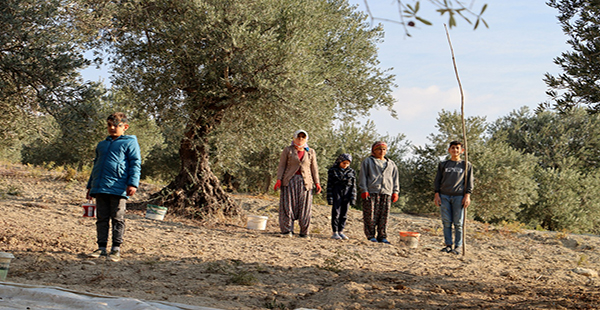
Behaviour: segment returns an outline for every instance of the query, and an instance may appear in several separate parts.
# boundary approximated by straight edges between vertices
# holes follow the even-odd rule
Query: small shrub
[[[577,262],[577,266],[581,267],[582,266],[586,265],[588,261],[587,256],[584,254],[582,254],[579,258]]]
[[[349,259],[353,260],[358,261],[362,259],[361,255],[357,253],[352,253],[345,250],[338,250],[334,255],[325,259],[323,265],[319,266],[318,268],[325,270],[331,271],[337,273],[341,272],[343,270],[342,263],[345,260],[349,260]]]
[[[499,228],[499,233],[503,235],[507,235],[517,233],[522,233],[525,227],[525,224],[518,222],[514,221],[510,222],[502,221],[501,224],[502,227]]]
[[[560,240],[565,239],[569,236],[570,232],[570,231],[566,229],[562,229],[561,231],[557,232],[555,238]]]
[[[44,162],[42,165],[43,168],[47,170],[54,170],[59,167],[56,167],[56,163],[53,161],[49,161],[51,162]]]
[[[248,286],[252,286],[258,283],[258,280],[255,275],[251,272],[246,270],[242,270],[237,273],[232,273],[229,282],[233,284],[240,285]]]
[[[211,273],[222,274],[226,274],[231,267],[227,262],[218,261],[214,261],[207,264],[206,269],[207,272]]]
[[[271,302],[266,302],[264,305],[265,308],[275,310],[286,310],[291,309],[282,303],[276,301],[276,297],[273,297],[273,300],[269,301]]]
[[[39,168],[32,164],[28,163],[26,166],[28,171],[29,177],[34,178],[40,178],[42,175],[42,169]]]
[[[1,190],[2,194],[2,196],[8,195],[15,196],[21,196],[22,194],[22,189],[14,185],[10,184]]]
[[[342,270],[341,263],[340,259],[338,255],[335,256],[326,258],[323,265],[318,267],[321,269],[331,271],[337,273],[341,272]]]
[[[77,170],[71,167],[68,167],[64,172],[63,178],[64,180],[69,182],[75,180],[78,174]]]

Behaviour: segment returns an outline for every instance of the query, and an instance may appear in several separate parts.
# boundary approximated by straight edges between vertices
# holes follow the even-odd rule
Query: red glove
[[[274,187],[274,191],[277,191],[281,186],[281,180],[277,180],[275,185]]]
[[[364,199],[366,199],[370,197],[369,193],[367,192],[365,192],[361,194],[361,198]]]
[[[393,202],[397,202],[399,197],[397,193],[393,193],[391,197],[392,201]]]
[[[316,189],[316,194],[319,194],[322,190],[321,186],[319,186],[321,185],[317,183],[316,185],[315,183]]]

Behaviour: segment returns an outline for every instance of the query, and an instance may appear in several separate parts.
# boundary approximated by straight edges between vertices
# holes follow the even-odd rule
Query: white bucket
[[[165,215],[167,212],[168,208],[149,204],[147,205],[146,214],[146,218],[150,219],[159,220],[163,220]]]
[[[11,260],[14,259],[14,255],[10,253],[2,252],[0,252],[0,281],[5,281],[8,271]]]
[[[248,215],[247,220],[247,227],[248,229],[259,230],[265,230],[268,218],[267,216]]]
[[[412,248],[417,248],[419,244],[420,234],[421,233],[413,232],[402,232],[401,230],[400,235],[400,239],[407,247]]]

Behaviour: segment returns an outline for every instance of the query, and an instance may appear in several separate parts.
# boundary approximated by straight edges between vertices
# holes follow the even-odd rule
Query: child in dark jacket
[[[348,210],[350,205],[355,205],[356,201],[356,179],[354,170],[349,167],[353,157],[349,154],[340,154],[333,165],[328,171],[327,196],[328,205],[332,205],[332,210],[331,223],[333,232],[332,239],[349,239],[343,232],[346,223]]]
[[[125,113],[113,113],[107,119],[107,128],[109,135],[106,139],[98,143],[92,171],[87,186],[86,199],[96,198],[97,222],[96,220],[98,250],[88,255],[92,258],[105,257],[112,261],[120,261],[120,247],[123,240],[123,235],[125,228],[124,218],[127,198],[136,193],[139,183],[141,168],[141,161],[140,148],[136,137],[131,135],[123,135],[129,127]],[[112,250],[107,254],[107,247],[110,223],[112,226]]]

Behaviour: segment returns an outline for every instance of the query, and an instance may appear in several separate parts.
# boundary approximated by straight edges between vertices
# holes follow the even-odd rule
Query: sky
[[[489,123],[523,106],[535,107],[548,99],[545,93],[546,86],[542,79],[546,72],[553,74],[561,73],[552,60],[570,48],[556,18],[557,11],[547,6],[544,0],[474,0],[474,6],[478,11],[485,2],[489,5],[483,16],[490,28],[481,26],[476,30],[464,20],[458,19],[458,26],[449,30],[461,82],[465,96],[465,116],[485,116]],[[419,25],[410,29],[412,37],[407,37],[401,25],[389,22],[383,22],[385,37],[379,45],[378,55],[382,69],[394,68],[390,72],[396,76],[393,95],[396,100],[394,107],[398,115],[397,119],[392,118],[386,109],[372,110],[369,118],[375,122],[377,130],[381,135],[388,134],[394,136],[401,133],[405,135],[407,140],[416,145],[423,145],[429,142],[428,136],[436,131],[436,118],[441,110],[460,111],[461,106],[460,93],[453,66],[451,54],[443,24],[447,21],[447,16],[441,17],[427,0],[421,0],[422,16],[432,22],[433,26]],[[395,20],[399,20],[396,0],[367,0],[374,16]],[[82,72],[85,79],[108,81],[108,72],[90,67]],[[358,5],[358,10],[365,10],[364,0],[349,0],[351,4]],[[464,0],[468,4],[473,0]]]
[[[483,16],[490,28],[480,25],[476,31],[465,20],[457,19],[458,27],[449,30],[459,75],[465,96],[465,116],[485,116],[489,123],[523,106],[527,106],[533,109],[540,103],[548,100],[543,79],[545,73],[558,74],[561,70],[553,63],[553,59],[570,48],[556,18],[558,12],[545,4],[545,0],[475,0],[474,6],[478,12],[483,4],[487,3],[488,7]],[[369,118],[375,122],[378,132],[394,136],[401,133],[415,145],[422,145],[429,142],[428,136],[436,131],[436,119],[441,109],[460,112],[461,100],[447,37],[443,24],[447,22],[447,16],[441,17],[427,0],[421,0],[422,16],[432,22],[433,26],[419,24],[410,30],[412,37],[407,37],[401,25],[382,21],[385,33],[384,41],[378,45],[381,68],[393,68],[392,72],[396,77],[393,95],[396,100],[394,107],[398,114],[398,119],[392,118],[386,109],[373,110]],[[398,20],[398,12],[395,0],[367,0],[373,16]],[[350,0],[351,4],[359,4],[359,9],[364,10],[364,0]]]

